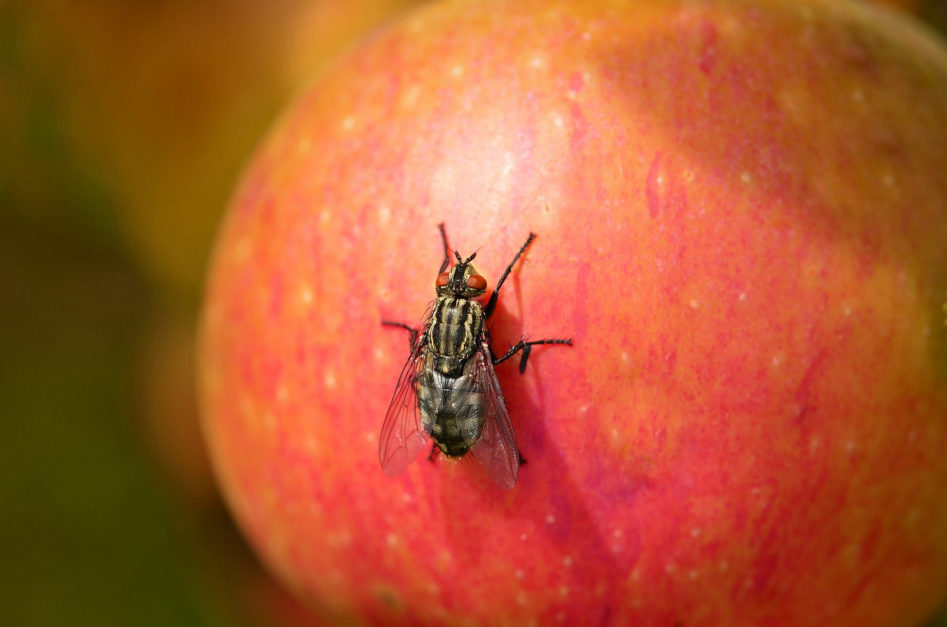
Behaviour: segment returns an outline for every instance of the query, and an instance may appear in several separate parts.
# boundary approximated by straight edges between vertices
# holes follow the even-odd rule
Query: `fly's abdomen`
[[[484,406],[485,400],[484,390],[475,377],[475,360],[469,358],[460,376],[455,377],[441,373],[433,368],[423,368],[418,378],[418,406],[423,428],[429,433],[440,450],[448,456],[459,457],[468,452],[480,438],[485,414]],[[436,358],[429,356],[429,363]]]
[[[458,376],[475,350],[483,326],[483,311],[478,301],[456,298],[442,297],[436,302],[431,317],[431,322],[428,332],[429,348],[437,358],[434,366],[437,371],[447,375]]]

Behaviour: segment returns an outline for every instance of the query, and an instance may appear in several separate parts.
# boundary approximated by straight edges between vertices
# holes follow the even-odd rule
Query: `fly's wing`
[[[400,474],[415,458],[429,437],[422,427],[417,402],[417,379],[424,360],[423,335],[418,341],[402,371],[384,421],[379,439],[379,457],[382,468],[387,475],[394,476]]]
[[[472,454],[485,468],[498,486],[504,489],[511,489],[517,480],[520,457],[513,430],[490,354],[489,347],[485,342],[475,355],[477,372],[476,377],[484,392],[484,421],[480,438],[471,450]]]
[[[390,476],[398,475],[412,462],[431,435],[422,428],[417,401],[417,381],[425,360],[426,350],[426,331],[428,324],[430,306],[420,333],[399,378],[379,436],[379,458],[383,471]]]

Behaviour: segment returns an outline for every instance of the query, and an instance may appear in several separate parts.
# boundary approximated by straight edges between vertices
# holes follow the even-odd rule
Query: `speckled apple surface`
[[[904,625],[929,617],[947,595],[947,351],[941,309],[947,289],[947,59],[942,43],[903,18],[845,2],[573,2],[547,1],[436,3],[382,31],[323,75],[280,121],[246,172],[219,237],[206,293],[201,358],[204,423],[217,473],[239,524],[270,568],[329,620],[380,623],[719,625]],[[521,337],[572,336],[576,346],[537,348],[524,376],[509,362],[496,368],[526,463],[513,490],[501,491],[474,461],[428,463],[423,455],[397,479],[383,475],[377,457],[378,431],[409,348],[405,333],[380,326],[382,317],[415,324],[431,299],[442,254],[436,224],[444,221],[453,248],[478,253],[477,267],[493,283],[530,230],[539,236],[502,291],[492,330],[498,351]]]

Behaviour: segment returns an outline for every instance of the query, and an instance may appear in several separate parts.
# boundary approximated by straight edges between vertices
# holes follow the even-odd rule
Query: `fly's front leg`
[[[444,253],[444,259],[438,273],[439,274],[443,273],[447,268],[450,262],[450,253],[447,241],[445,225],[442,221],[438,226],[441,236]]]
[[[486,318],[490,317],[496,307],[499,291],[516,262],[524,253],[536,236],[531,232],[523,245],[506,268],[500,279],[489,300],[487,305],[484,309],[484,314]]]
[[[545,339],[530,341],[521,340],[513,346],[502,356],[497,358],[493,355],[493,364],[496,365],[512,357],[518,352],[522,352],[519,366],[519,370],[521,374],[525,372],[527,361],[531,351],[531,347],[535,345],[551,344],[572,345],[572,338],[566,338],[564,339]]]
[[[410,350],[414,350],[420,331],[419,329],[410,326],[403,323],[391,321],[383,320],[380,322],[385,326],[390,326],[399,328],[409,331],[409,336]]]

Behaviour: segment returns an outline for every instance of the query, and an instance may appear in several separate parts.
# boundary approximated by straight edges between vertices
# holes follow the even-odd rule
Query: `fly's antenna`
[[[444,222],[442,222],[437,225],[441,235],[442,242],[444,249],[444,259],[440,268],[439,274],[444,272],[450,264],[450,253],[453,253],[458,265],[463,265],[468,264],[475,258],[478,251],[475,251],[465,262],[457,250],[452,250],[448,247],[446,231]]]
[[[466,259],[462,258],[458,251],[453,251],[457,261],[457,265],[467,265],[471,263],[475,258],[477,254],[476,251]]]

